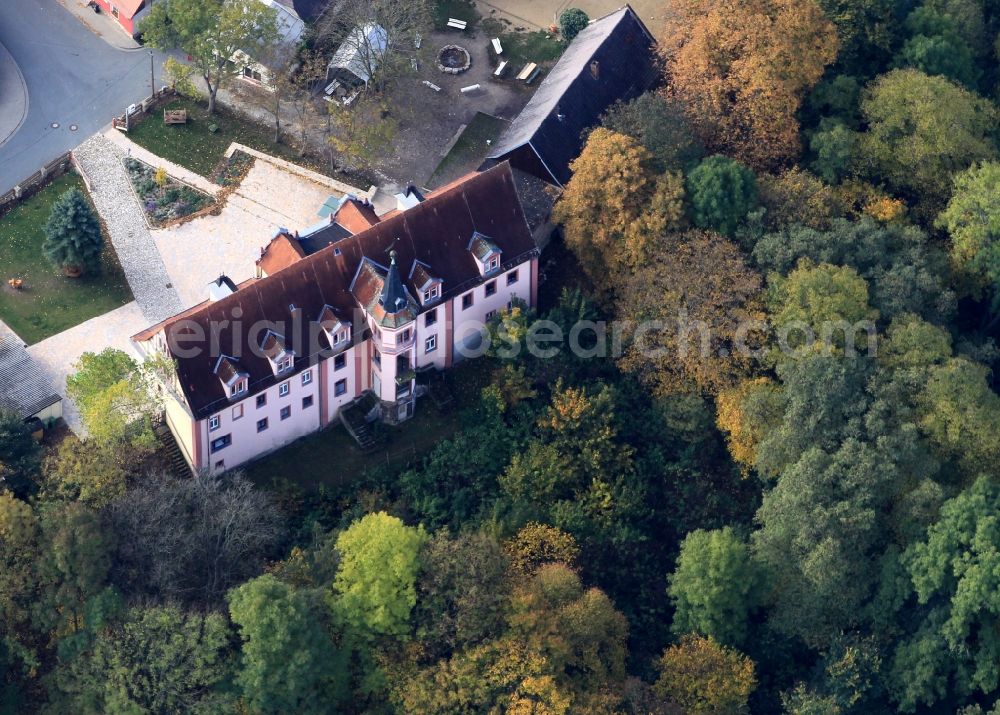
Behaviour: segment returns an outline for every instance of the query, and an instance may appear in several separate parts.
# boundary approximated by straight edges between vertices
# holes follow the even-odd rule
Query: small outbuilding
[[[650,89],[658,80],[655,39],[632,8],[627,6],[593,21],[573,39],[560,59],[543,80],[532,98],[499,139],[481,169],[508,160],[513,168],[526,172],[562,188],[571,176],[569,165],[581,152],[587,130],[599,123],[602,115],[617,101],[633,99]]]
[[[389,39],[386,31],[382,26],[372,23],[356,26],[340,46],[328,64],[327,75],[327,82],[332,84],[336,82],[346,88],[365,86],[369,83],[376,68],[382,63],[389,48]]]
[[[0,408],[12,411],[26,421],[36,418],[44,422],[62,417],[62,399],[54,390],[50,381],[30,356],[23,344],[16,336],[0,328]]]

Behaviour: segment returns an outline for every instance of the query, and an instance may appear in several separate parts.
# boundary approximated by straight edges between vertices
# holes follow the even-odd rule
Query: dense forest
[[[555,213],[562,231],[544,254],[543,302],[537,313],[518,305],[491,324],[492,352],[455,370],[461,413],[457,432],[405,468],[374,467],[335,487],[299,490],[277,472],[266,489],[237,474],[179,479],[156,467],[154,435],[142,410],[149,371],[119,354],[89,356],[69,385],[91,436],[43,452],[12,416],[0,414],[0,713],[533,713],[709,714],[998,713],[1000,679],[1000,399],[994,389],[1000,356],[1000,158],[997,116],[1000,7],[985,0],[673,0],[661,44],[664,77],[660,88],[610,111],[591,133]],[[539,356],[523,348],[538,317],[570,333],[576,324],[676,322],[681,316],[707,335],[702,350],[686,349],[686,329],[626,334],[620,351],[596,329],[584,349]]]

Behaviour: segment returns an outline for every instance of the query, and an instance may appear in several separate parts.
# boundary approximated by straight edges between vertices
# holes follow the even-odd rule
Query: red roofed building
[[[152,0],[95,0],[101,10],[116,20],[129,35],[134,36],[138,33],[138,22],[143,10],[152,4]]]
[[[353,402],[392,424],[412,417],[420,391],[416,382],[417,370],[447,368],[464,357],[478,356],[485,326],[498,312],[520,302],[535,305],[538,285],[538,251],[509,166],[505,163],[434,191],[414,206],[379,218],[362,202],[346,201],[331,222],[302,237],[282,232],[266,248],[258,264],[260,278],[213,293],[215,298],[133,336],[134,343],[145,355],[165,355],[175,366],[174,375],[164,384],[166,419],[193,470],[216,472],[235,467],[326,426]]]

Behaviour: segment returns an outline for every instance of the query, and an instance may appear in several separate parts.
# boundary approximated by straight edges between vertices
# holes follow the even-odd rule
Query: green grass
[[[438,0],[434,6],[434,24],[437,29],[446,31],[457,32],[454,28],[449,28],[447,24],[449,17],[468,22],[465,32],[470,33],[478,23],[480,16],[474,4],[468,0]]]
[[[489,379],[491,366],[486,360],[469,360],[461,363],[445,373],[454,397],[453,403],[439,410],[428,395],[417,400],[414,417],[398,426],[376,424],[379,446],[374,452],[364,454],[338,419],[328,429],[305,437],[247,466],[244,471],[252,481],[263,487],[273,487],[289,482],[306,491],[316,491],[320,486],[335,487],[346,484],[367,470],[385,466],[398,470],[417,463],[439,443],[459,430],[461,412],[476,402]]]
[[[521,32],[507,29],[508,26],[498,20],[491,18],[483,22],[482,29],[488,37],[487,42],[494,37],[499,37],[503,50],[502,56],[497,56],[491,46],[487,48],[491,63],[494,67],[502,60],[508,61],[510,65],[505,76],[509,80],[528,63],[533,62],[545,68],[553,64],[562,54],[566,46],[559,38],[543,31]],[[538,83],[540,77],[533,82]]]
[[[381,436],[379,448],[368,454],[363,453],[354,440],[338,420],[326,430],[303,438],[280,450],[248,466],[246,472],[249,478],[256,483],[266,487],[284,479],[308,491],[317,489],[320,485],[335,486],[344,484],[367,469],[382,466],[401,468],[413,462],[455,431],[458,425],[455,414],[438,411],[429,399],[420,399],[414,417],[398,426],[378,425]]]
[[[454,180],[476,169],[485,157],[489,148],[487,139],[495,143],[509,122],[487,114],[478,112],[451,149],[438,165],[428,181],[428,186],[433,188]]]
[[[165,105],[165,109],[188,109],[188,124],[166,125],[163,121],[162,111],[157,110],[130,130],[128,135],[131,140],[159,156],[212,180],[216,178],[213,171],[222,160],[226,150],[232,142],[237,142],[261,151],[325,173],[323,169],[305,162],[294,148],[273,142],[273,129],[250,121],[219,107],[214,115],[210,115],[202,105],[191,99],[178,99]],[[215,125],[219,131],[211,132],[210,125]]]
[[[73,172],[59,178],[0,218],[0,318],[28,344],[35,343],[130,302],[133,298],[122,270],[107,238],[101,273],[74,279],[66,277],[48,262],[40,249],[45,238],[42,229],[57,198],[68,189],[76,187],[87,194],[82,179]],[[25,284],[23,290],[15,291],[6,284],[10,278],[21,278]]]

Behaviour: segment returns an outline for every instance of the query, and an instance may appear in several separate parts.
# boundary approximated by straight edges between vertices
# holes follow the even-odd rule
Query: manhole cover
[[[51,128],[55,129],[59,128],[60,124],[57,122],[52,122],[50,126],[51,126]]]
[[[77,131],[78,127],[79,126],[75,124],[71,124],[69,127],[69,130],[72,131]]]

